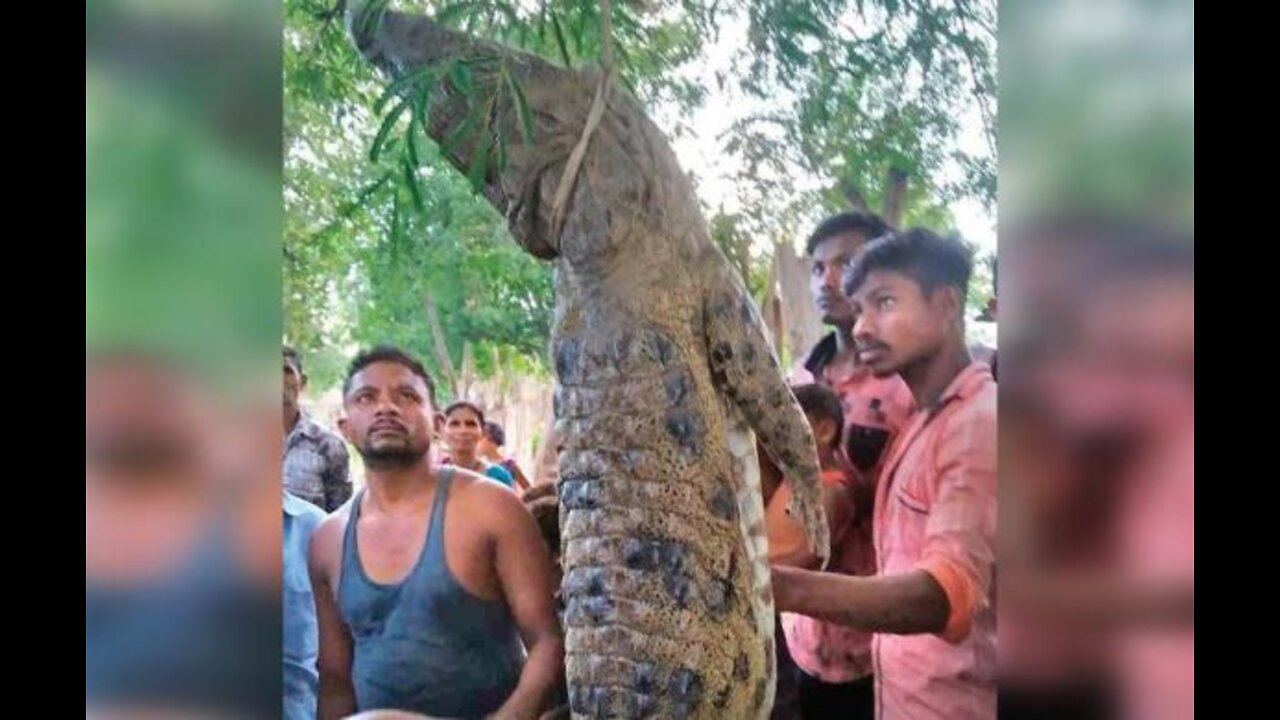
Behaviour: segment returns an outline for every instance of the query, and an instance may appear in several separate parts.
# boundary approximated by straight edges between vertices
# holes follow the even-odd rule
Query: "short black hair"
[[[540,534],[546,545],[553,559],[559,558],[561,551],[561,541],[559,515],[559,501],[556,492],[548,495],[536,497],[525,502],[526,508],[532,515],[538,527]]]
[[[299,375],[304,374],[302,359],[298,351],[293,346],[285,345],[283,348],[283,358],[289,361],[297,371]]]
[[[491,420],[485,423],[484,431],[487,438],[497,447],[502,447],[505,443],[505,431],[502,425],[495,421]]]
[[[812,256],[821,242],[831,237],[851,232],[859,232],[869,241],[885,235],[890,229],[886,222],[880,216],[873,213],[860,211],[849,211],[833,215],[823,220],[806,241],[806,256]]]
[[[349,364],[343,384],[342,391],[344,397],[349,393],[354,376],[372,364],[383,362],[388,362],[398,364],[408,369],[425,382],[432,408],[436,406],[436,392],[435,383],[420,361],[408,353],[397,347],[390,345],[380,345],[373,348],[360,352]]]
[[[465,408],[470,410],[477,415],[481,426],[484,427],[486,423],[484,412],[478,405],[473,402],[464,399],[454,401],[443,410],[443,416],[447,417],[457,410]]]
[[[834,422],[838,431],[842,430],[844,426],[844,415],[839,396],[833,389],[823,384],[813,383],[794,386],[792,390],[799,404],[806,415],[816,420],[828,419]]]
[[[874,241],[865,248],[846,274],[843,285],[844,294],[852,295],[859,290],[870,273],[878,271],[890,271],[903,274],[915,281],[927,295],[942,287],[953,287],[966,297],[973,266],[973,251],[957,238],[940,236],[925,228],[913,228],[899,232],[895,232]]]

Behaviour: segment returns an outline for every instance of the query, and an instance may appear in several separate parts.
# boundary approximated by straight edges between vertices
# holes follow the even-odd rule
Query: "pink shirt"
[[[996,716],[996,624],[992,584],[995,568],[997,433],[996,386],[988,366],[977,361],[963,370],[946,390],[936,406],[915,412],[889,451],[877,489],[873,530],[879,573],[887,576],[925,569],[939,582],[950,601],[951,615],[941,635],[876,635],[873,644],[878,719],[883,720],[993,720]]]

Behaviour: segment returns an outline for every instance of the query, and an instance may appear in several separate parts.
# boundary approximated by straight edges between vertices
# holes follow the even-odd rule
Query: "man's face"
[[[291,415],[296,412],[299,406],[299,399],[302,391],[306,385],[306,377],[297,366],[294,360],[286,356],[283,360],[283,403],[286,414]]]
[[[876,376],[883,377],[902,372],[933,357],[942,350],[950,333],[958,327],[957,292],[951,288],[938,288],[927,295],[915,280],[901,273],[890,271],[875,271],[870,273],[850,299],[856,318],[853,333],[860,361],[869,367]]]
[[[856,319],[851,305],[841,290],[842,275],[868,239],[860,232],[850,231],[825,238],[816,246],[810,259],[810,274],[809,285],[814,304],[820,315],[824,324],[850,328]]]
[[[372,363],[354,376],[344,400],[345,417],[340,420],[339,426],[347,440],[355,446],[370,467],[392,468],[413,465],[427,454],[436,429],[434,411],[426,383],[410,369],[398,363],[385,361]]]

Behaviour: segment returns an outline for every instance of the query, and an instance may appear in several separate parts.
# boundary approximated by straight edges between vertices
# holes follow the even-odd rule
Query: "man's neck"
[[[852,337],[851,328],[836,326],[834,331],[836,351],[827,364],[823,371],[832,381],[841,379],[855,372],[862,365],[859,361],[856,345]]]
[[[917,408],[930,408],[941,399],[942,395],[960,373],[973,362],[967,347],[962,340],[953,341],[940,353],[914,366],[902,369],[901,376],[912,392]]]
[[[837,352],[837,357],[851,351],[855,350],[855,343],[852,334],[852,326],[833,326]]]
[[[367,477],[368,492],[373,503],[380,509],[392,511],[419,505],[426,498],[432,495],[437,481],[436,473],[425,458],[411,466],[389,470],[369,470]]]

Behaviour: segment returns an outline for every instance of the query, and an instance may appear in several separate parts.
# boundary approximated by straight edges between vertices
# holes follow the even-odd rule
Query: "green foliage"
[[[525,92],[502,57],[448,59],[387,83],[348,43],[342,19],[320,0],[285,0],[285,336],[319,359],[319,383],[333,381],[342,357],[358,345],[387,339],[408,346],[440,374],[444,365],[422,306],[425,297],[435,298],[451,365],[458,367],[467,341],[480,375],[495,371],[494,359],[542,371],[552,304],[551,270],[523,254],[476,190],[505,163],[512,144],[537,142]],[[678,135],[711,95],[752,109],[718,139],[722,153],[738,160],[738,210],[712,218],[712,234],[757,297],[764,286],[773,243],[795,235],[819,214],[847,207],[852,195],[879,211],[886,201],[890,170],[908,175],[904,221],[950,229],[949,203],[961,197],[994,201],[994,3],[965,0],[944,4],[905,0],[755,0],[743,6],[711,0],[633,0],[613,2],[613,44],[621,82],[656,118],[660,112]],[[598,63],[602,49],[600,5],[596,0],[493,1],[416,2],[409,10],[430,12],[444,24],[573,67]],[[433,94],[443,88],[466,98],[464,120],[438,145],[425,134]],[[728,74],[701,72],[722,31],[745,33]],[[980,116],[986,148],[960,150],[961,117]],[[446,157],[464,146],[473,160],[459,172]],[[517,118],[514,128],[499,127],[498,116]]]

